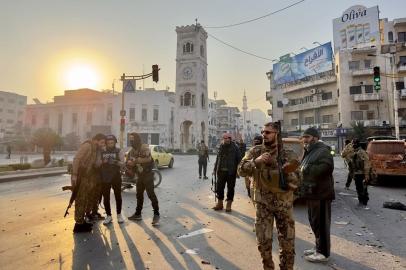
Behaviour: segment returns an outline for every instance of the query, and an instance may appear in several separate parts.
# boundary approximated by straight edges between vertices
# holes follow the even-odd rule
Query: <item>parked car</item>
[[[391,140],[387,140],[375,139],[372,137],[368,138],[368,142],[366,150],[370,160],[371,164],[372,181],[377,181],[380,176],[404,176],[403,179],[406,179],[406,169],[405,150],[404,141],[395,139]]]
[[[149,146],[151,153],[152,158],[154,162],[154,167],[156,168],[164,166],[169,166],[167,167],[172,168],[174,164],[174,158],[172,154],[167,152],[166,149],[158,145],[149,145]],[[129,151],[127,151],[124,156],[126,158],[128,154]]]

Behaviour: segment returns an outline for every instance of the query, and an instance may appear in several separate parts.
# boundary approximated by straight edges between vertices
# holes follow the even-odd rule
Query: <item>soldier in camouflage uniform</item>
[[[286,178],[289,184],[288,192],[281,190],[279,186],[279,177],[278,164],[276,160],[277,154],[277,142],[278,124],[270,122],[264,125],[262,133],[263,139],[263,144],[252,147],[246,154],[238,166],[238,172],[240,176],[252,176],[254,189],[254,197],[256,213],[255,226],[255,230],[257,238],[257,245],[261,255],[264,269],[275,269],[272,257],[273,225],[275,219],[278,235],[280,264],[279,265],[281,270],[293,269],[294,264],[295,252],[294,242],[295,238],[295,224],[293,210],[293,202],[296,198],[293,192],[297,187],[301,178],[299,169],[289,174]],[[291,150],[284,147],[282,151],[283,159],[288,162],[283,166],[289,165],[289,161],[296,159],[297,155]]]
[[[359,139],[353,139],[352,144],[354,150],[354,154],[351,163],[352,168],[357,192],[358,195],[359,205],[363,205],[366,206],[369,200],[369,196],[367,190],[367,185],[369,180],[370,166],[370,162],[368,154],[361,148]]]
[[[341,157],[344,158],[346,165],[348,170],[347,181],[345,185],[345,189],[348,190],[352,181],[353,176],[351,166],[351,164],[350,164],[354,154],[354,150],[353,145],[352,145],[350,140],[346,139],[345,142],[345,147],[341,153]]]
[[[72,169],[72,174],[71,179],[74,186],[77,184],[79,170],[81,171],[80,184],[75,203],[75,219],[76,223],[74,228],[74,232],[86,232],[91,231],[93,224],[84,221],[85,213],[89,215],[91,207],[91,199],[95,195],[93,195],[95,188],[95,182],[94,178],[99,178],[99,175],[96,171],[94,166],[98,152],[105,145],[106,136],[100,133],[94,136],[92,140],[88,139],[80,146],[73,160]]]

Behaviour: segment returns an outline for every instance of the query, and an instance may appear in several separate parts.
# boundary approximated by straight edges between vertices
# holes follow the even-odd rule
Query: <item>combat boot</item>
[[[231,212],[231,208],[232,202],[233,201],[227,200],[226,210],[224,211],[229,212]]]
[[[222,210],[224,208],[223,204],[223,200],[218,200],[217,205],[212,208],[214,210]]]

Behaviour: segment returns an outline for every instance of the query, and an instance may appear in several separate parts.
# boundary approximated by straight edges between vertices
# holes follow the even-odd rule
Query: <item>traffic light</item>
[[[379,83],[380,83],[380,67],[374,67],[374,80],[375,84],[374,89],[377,91],[381,90],[381,87]]]
[[[124,131],[125,129],[125,119],[123,119],[125,118],[121,119],[120,127],[120,131]]]
[[[375,83],[379,83],[380,81],[380,67],[374,67],[374,81]]]
[[[158,65],[152,65],[152,75],[153,81],[157,83],[159,80],[158,70],[159,71]]]

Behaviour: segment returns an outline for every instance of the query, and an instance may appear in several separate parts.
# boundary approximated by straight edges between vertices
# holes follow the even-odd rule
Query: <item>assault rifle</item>
[[[69,204],[64,215],[65,218],[69,213],[68,211],[71,207],[76,198],[81,184],[81,180],[82,174],[84,168],[79,168],[76,182],[75,186],[66,186],[62,187],[63,192],[64,191],[67,190],[71,190],[72,192],[71,199],[70,197]]]
[[[286,178],[287,174],[288,174],[294,171],[300,166],[301,162],[297,159],[288,162],[292,163],[284,168],[283,167],[285,160],[282,156],[282,152],[283,146],[282,137],[281,122],[277,121],[278,126],[277,143],[277,159],[279,171],[279,185],[282,190],[287,191],[288,189],[289,184],[287,182]]]

